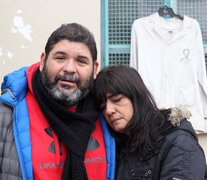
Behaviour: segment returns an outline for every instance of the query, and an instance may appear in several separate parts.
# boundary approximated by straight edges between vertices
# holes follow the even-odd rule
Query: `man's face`
[[[42,54],[40,66],[40,70],[42,73],[42,79],[43,83],[53,98],[68,106],[72,105],[76,103],[86,96],[89,90],[93,83],[93,80],[96,76],[98,66],[98,62],[93,63],[92,57],[90,51],[86,45],[82,43],[77,42],[73,42],[66,40],[62,40],[55,44],[53,48],[50,52],[45,63],[45,54]]]

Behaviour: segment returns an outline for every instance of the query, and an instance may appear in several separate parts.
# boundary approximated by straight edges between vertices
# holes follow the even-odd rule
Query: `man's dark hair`
[[[60,41],[65,39],[73,42],[77,42],[85,44],[89,49],[94,63],[97,59],[97,52],[96,43],[93,34],[86,28],[79,24],[75,23],[71,23],[69,24],[64,24],[62,25],[51,34],[46,44],[45,49],[45,53],[46,55],[45,60],[47,60],[49,53],[52,49],[54,45]]]

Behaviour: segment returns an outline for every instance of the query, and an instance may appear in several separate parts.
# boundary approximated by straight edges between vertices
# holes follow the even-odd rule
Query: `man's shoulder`
[[[7,114],[13,111],[13,110],[12,106],[9,105],[1,101],[0,102],[0,114],[4,113]]]
[[[3,80],[1,88],[2,90],[2,99],[8,99],[8,101],[16,100],[23,96],[22,95],[22,94],[25,95],[27,88],[27,79],[26,72],[28,68],[29,67],[24,67],[20,69],[9,74],[7,74],[4,78],[4,82]]]
[[[11,124],[13,112],[13,108],[9,105],[1,101],[0,102],[0,129],[3,128],[7,128],[9,124]]]

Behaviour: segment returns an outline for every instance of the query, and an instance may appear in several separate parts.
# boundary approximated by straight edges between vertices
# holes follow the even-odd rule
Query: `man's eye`
[[[86,61],[83,59],[78,59],[77,62],[82,64],[86,64]]]
[[[61,60],[65,58],[62,56],[57,56],[56,59],[61,59]]]

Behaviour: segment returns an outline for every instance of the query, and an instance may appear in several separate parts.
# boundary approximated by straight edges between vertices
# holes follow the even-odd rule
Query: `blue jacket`
[[[32,180],[33,178],[32,158],[31,153],[30,129],[28,111],[25,97],[27,90],[27,81],[26,72],[29,67],[24,67],[19,70],[9,74],[5,76],[1,88],[3,94],[0,98],[0,102],[1,101],[13,107],[13,133],[15,141],[18,157],[21,168],[21,172],[23,180]],[[109,132],[108,132],[106,123],[102,116],[100,116],[101,124],[105,142],[107,158],[107,180],[113,180],[115,172],[115,142],[114,138],[110,136]]]

